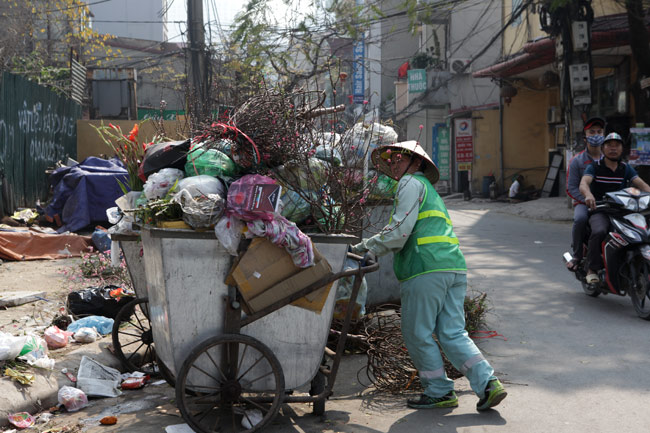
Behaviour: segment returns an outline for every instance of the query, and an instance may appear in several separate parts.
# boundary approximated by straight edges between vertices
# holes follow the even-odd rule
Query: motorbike
[[[581,282],[584,293],[592,297],[597,297],[602,294],[613,294],[623,296],[630,295],[635,311],[640,318],[650,321],[650,231],[646,215],[650,214],[650,193],[642,192],[636,188],[631,187],[618,191],[607,193],[602,201],[598,202],[595,210],[590,212],[605,212],[610,220],[610,231],[602,243],[602,251],[604,267],[599,273],[599,282],[591,284],[587,284],[586,277],[588,271],[586,257],[578,263],[574,272],[576,278]],[[566,262],[573,259],[572,254],[567,252],[562,256]]]

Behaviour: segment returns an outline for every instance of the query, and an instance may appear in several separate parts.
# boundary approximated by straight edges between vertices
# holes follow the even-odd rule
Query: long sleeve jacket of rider
[[[567,176],[566,183],[567,187],[566,192],[574,201],[574,205],[578,203],[584,203],[585,198],[579,190],[579,185],[586,168],[595,160],[585,149],[572,158],[569,165],[569,169],[567,172]]]

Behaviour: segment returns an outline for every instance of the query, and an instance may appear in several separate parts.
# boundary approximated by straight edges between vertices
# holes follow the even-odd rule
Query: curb
[[[7,418],[9,414],[19,412],[28,412],[33,415],[58,404],[58,391],[63,385],[76,386],[60,371],[65,367],[76,376],[82,357],[86,356],[108,366],[124,371],[119,361],[108,349],[110,342],[106,339],[110,334],[96,342],[87,344],[66,354],[61,359],[57,359],[53,371],[36,368],[33,371],[35,378],[34,382],[29,386],[23,385],[11,380],[7,377],[0,378],[0,428],[9,425]]]

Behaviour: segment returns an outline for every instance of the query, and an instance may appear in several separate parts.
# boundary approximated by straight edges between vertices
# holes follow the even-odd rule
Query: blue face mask
[[[586,139],[589,145],[594,147],[598,147],[602,145],[605,139],[606,138],[602,135],[595,135],[591,136],[587,136]]]

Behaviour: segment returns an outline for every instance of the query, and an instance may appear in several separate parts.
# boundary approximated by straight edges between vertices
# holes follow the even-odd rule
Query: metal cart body
[[[137,298],[146,298],[148,295],[145,271],[144,257],[141,255],[142,249],[142,243],[139,236],[131,235],[113,234],[110,239],[118,242],[126,263],[128,272],[132,281],[134,290]]]
[[[190,351],[200,342],[224,332],[224,309],[229,287],[224,282],[231,265],[231,257],[222,247],[212,232],[191,232],[184,230],[146,228],[142,229],[142,236],[151,321],[157,356],[173,374],[177,374]],[[318,372],[326,345],[336,297],[337,281],[334,281],[322,311],[318,313],[290,305],[285,306],[241,328],[240,333],[253,337],[268,346],[280,362],[285,378],[285,389],[292,390],[309,383]],[[342,243],[319,242],[319,238],[313,238],[315,246],[331,265],[334,273],[342,269],[349,239],[344,239]],[[263,389],[268,385],[263,381],[259,381],[254,388]],[[322,241],[330,240],[323,237]]]

